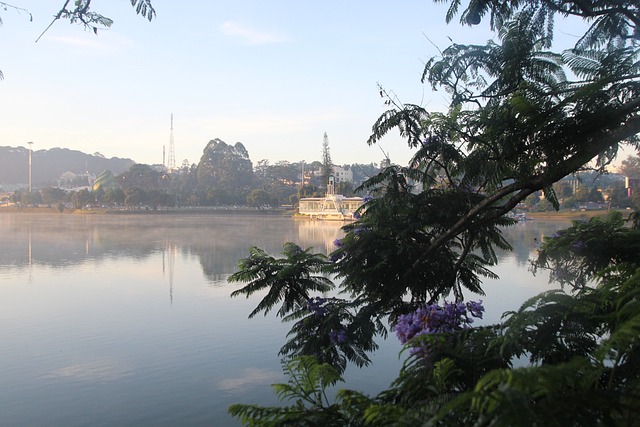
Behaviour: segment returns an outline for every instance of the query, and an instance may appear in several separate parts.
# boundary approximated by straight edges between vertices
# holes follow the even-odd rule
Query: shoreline
[[[549,220],[555,219],[570,220],[576,220],[589,219],[595,217],[607,216],[611,212],[618,211],[626,218],[633,210],[616,209],[602,210],[580,211],[565,211],[535,212],[527,213],[527,218],[534,220],[540,219]]]
[[[86,215],[179,215],[183,214],[194,215],[268,215],[290,217],[297,220],[304,220],[309,219],[295,214],[295,210],[287,209],[261,209],[242,207],[244,208],[193,208],[189,207],[151,210],[118,210],[102,208],[90,209],[66,209],[60,213],[56,207],[25,207],[5,206],[0,208],[0,213],[25,214]],[[578,220],[607,215],[611,211],[619,211],[626,218],[633,210],[614,209],[612,210],[570,211],[527,212],[527,220],[552,220],[556,219],[567,220]]]
[[[259,215],[282,216],[293,216],[293,210],[276,209],[236,208],[179,208],[148,210],[119,210],[103,208],[87,209],[65,209],[63,213],[54,207],[24,207],[20,208],[11,206],[13,207],[0,207],[0,214],[6,213],[17,214],[34,214],[65,215]]]

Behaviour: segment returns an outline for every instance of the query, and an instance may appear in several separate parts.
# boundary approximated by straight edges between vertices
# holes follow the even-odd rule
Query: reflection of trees
[[[500,260],[506,257],[514,257],[516,264],[520,266],[529,264],[529,260],[536,256],[535,252],[545,236],[549,236],[559,229],[568,227],[571,224],[567,221],[556,220],[552,221],[538,221],[519,223],[504,229],[504,236],[509,243],[513,246],[513,252],[502,251],[497,255]]]
[[[3,237],[0,243],[0,266],[21,266],[27,264],[27,247],[31,247],[32,263],[58,267],[80,264],[89,259],[117,258],[122,257],[144,259],[160,249],[159,243],[162,239],[162,231],[150,224],[146,224],[142,221],[136,226],[132,226],[130,221],[120,216],[85,217],[66,215],[19,214],[17,215],[0,215],[0,228]]]
[[[58,268],[81,264],[90,260],[113,259],[145,259],[160,253],[165,263],[168,250],[178,255],[197,258],[207,279],[213,282],[220,282],[236,270],[238,260],[246,256],[250,246],[257,246],[276,256],[280,253],[285,242],[292,241],[304,247],[312,246],[318,252],[328,252],[333,250],[332,243],[340,234],[341,223],[329,223],[300,221],[273,215],[218,215],[165,215],[159,214],[78,216],[74,215],[8,214],[0,216],[0,267],[7,266],[23,267],[29,265],[29,246],[31,250],[32,263]],[[159,263],[158,268],[165,268]]]
[[[102,215],[90,216],[23,214],[0,216],[0,266],[27,266],[29,262],[29,242],[31,249],[32,263],[50,266],[56,268],[84,263],[88,260],[128,258],[143,260],[170,247],[173,251],[186,257],[197,257],[206,278],[213,283],[224,282],[226,277],[236,270],[238,260],[246,256],[250,246],[257,246],[275,256],[279,255],[285,242],[292,241],[305,248],[313,247],[314,251],[327,254],[334,250],[333,241],[343,235],[340,222],[302,221],[271,215]],[[513,252],[498,253],[499,258],[514,257],[517,265],[526,265],[543,237],[569,225],[566,221],[534,221],[514,225],[504,230],[505,237],[514,247]]]
[[[185,250],[188,254],[197,255],[206,277],[212,282],[220,282],[228,275],[236,271],[238,260],[247,256],[249,246],[256,246],[275,256],[279,256],[284,243],[290,241],[294,242],[305,248],[313,247],[315,251],[328,253],[333,250],[333,242],[341,233],[340,228],[342,223],[326,223],[319,221],[295,221],[290,218],[252,216],[251,218],[234,219],[233,224],[226,227],[219,227],[204,231],[206,237],[189,245]]]

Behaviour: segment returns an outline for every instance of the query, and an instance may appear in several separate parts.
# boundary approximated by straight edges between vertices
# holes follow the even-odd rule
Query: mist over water
[[[225,411],[233,403],[273,404],[277,402],[269,384],[283,381],[278,351],[290,326],[271,315],[246,319],[261,297],[230,299],[230,293],[242,285],[226,283],[229,275],[235,272],[238,259],[247,255],[249,246],[257,246],[277,256],[288,240],[326,254],[333,249],[333,241],[341,236],[340,223],[301,221],[270,215],[73,215],[0,214],[0,340],[2,347],[0,362],[0,413],[2,426],[113,426],[238,425]],[[523,300],[549,288],[546,275],[532,276],[527,267],[543,235],[549,235],[569,223],[533,221],[511,227],[504,232],[515,251],[500,254],[501,264],[494,270],[501,278],[485,282],[486,297],[467,296],[471,299],[483,298],[487,311],[483,324],[498,321],[503,311],[516,309]],[[347,368],[345,387],[375,394],[389,385],[401,366],[399,341],[392,334],[373,357],[373,365],[367,369]]]

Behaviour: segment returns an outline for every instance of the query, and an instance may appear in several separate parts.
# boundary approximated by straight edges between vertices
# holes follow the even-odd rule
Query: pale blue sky
[[[175,159],[179,166],[184,158],[197,164],[207,142],[217,137],[230,144],[243,142],[254,164],[261,159],[296,161],[320,160],[324,131],[328,134],[332,158],[335,164],[379,162],[386,151],[394,163],[405,164],[412,154],[395,131],[376,148],[365,145],[373,123],[386,110],[377,88],[378,82],[403,102],[420,104],[436,111],[446,104],[446,95],[419,83],[424,61],[438,53],[434,44],[444,49],[450,42],[449,37],[459,43],[483,43],[492,36],[485,25],[471,28],[455,23],[445,25],[443,5],[427,0],[385,1],[336,1],[250,0],[192,2],[153,0],[158,15],[151,23],[134,13],[129,0],[94,0],[93,9],[115,20],[113,27],[96,35],[64,20],[56,23],[35,43],[61,5],[63,0],[15,0],[12,4],[28,9],[34,17],[11,10],[0,12],[4,24],[0,29],[0,68],[6,77],[0,83],[0,146],[26,146],[26,141],[34,141],[33,150],[61,147],[109,156],[127,157],[141,163],[162,163],[163,145],[168,149],[170,136],[170,113],[174,114]]]

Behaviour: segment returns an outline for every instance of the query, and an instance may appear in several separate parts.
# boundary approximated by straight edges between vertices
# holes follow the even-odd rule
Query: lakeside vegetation
[[[500,2],[472,0],[467,3],[448,1],[447,22],[459,16],[462,23],[476,25],[486,20],[495,31],[495,39],[483,45],[452,44],[425,63],[422,81],[450,95],[448,111],[427,111],[423,106],[400,102],[392,92],[379,88],[388,110],[375,122],[369,144],[374,144],[391,131],[398,130],[415,153],[408,166],[390,165],[361,186],[375,197],[361,208],[359,219],[343,228],[345,234],[328,257],[286,242],[279,258],[253,246],[229,280],[243,284],[232,296],[262,295],[249,317],[272,312],[292,326],[279,353],[288,382],[272,385],[282,405],[235,404],[228,411],[247,426],[317,425],[334,426],[528,426],[532,425],[635,426],[640,418],[640,217],[638,198],[625,194],[628,205],[602,216],[587,207],[604,203],[604,193],[593,187],[579,194],[577,186],[562,181],[588,169],[603,173],[623,143],[640,149],[640,17],[637,2],[605,0],[574,1],[546,0]],[[496,251],[513,249],[502,232],[518,220],[510,214],[525,209],[533,218],[579,218],[569,227],[543,239],[533,264],[534,271],[546,270],[558,288],[547,291],[504,313],[501,323],[474,327],[472,319],[483,317],[482,301],[468,299],[483,296],[483,280],[498,278],[492,270],[500,261]],[[373,396],[345,388],[330,397],[327,391],[342,381],[346,365],[368,366],[379,339],[396,334],[406,362],[389,388]],[[552,50],[555,18],[575,18],[588,28],[571,49]],[[618,192],[608,194],[607,206],[616,207]],[[564,205],[570,210],[550,214]]]

